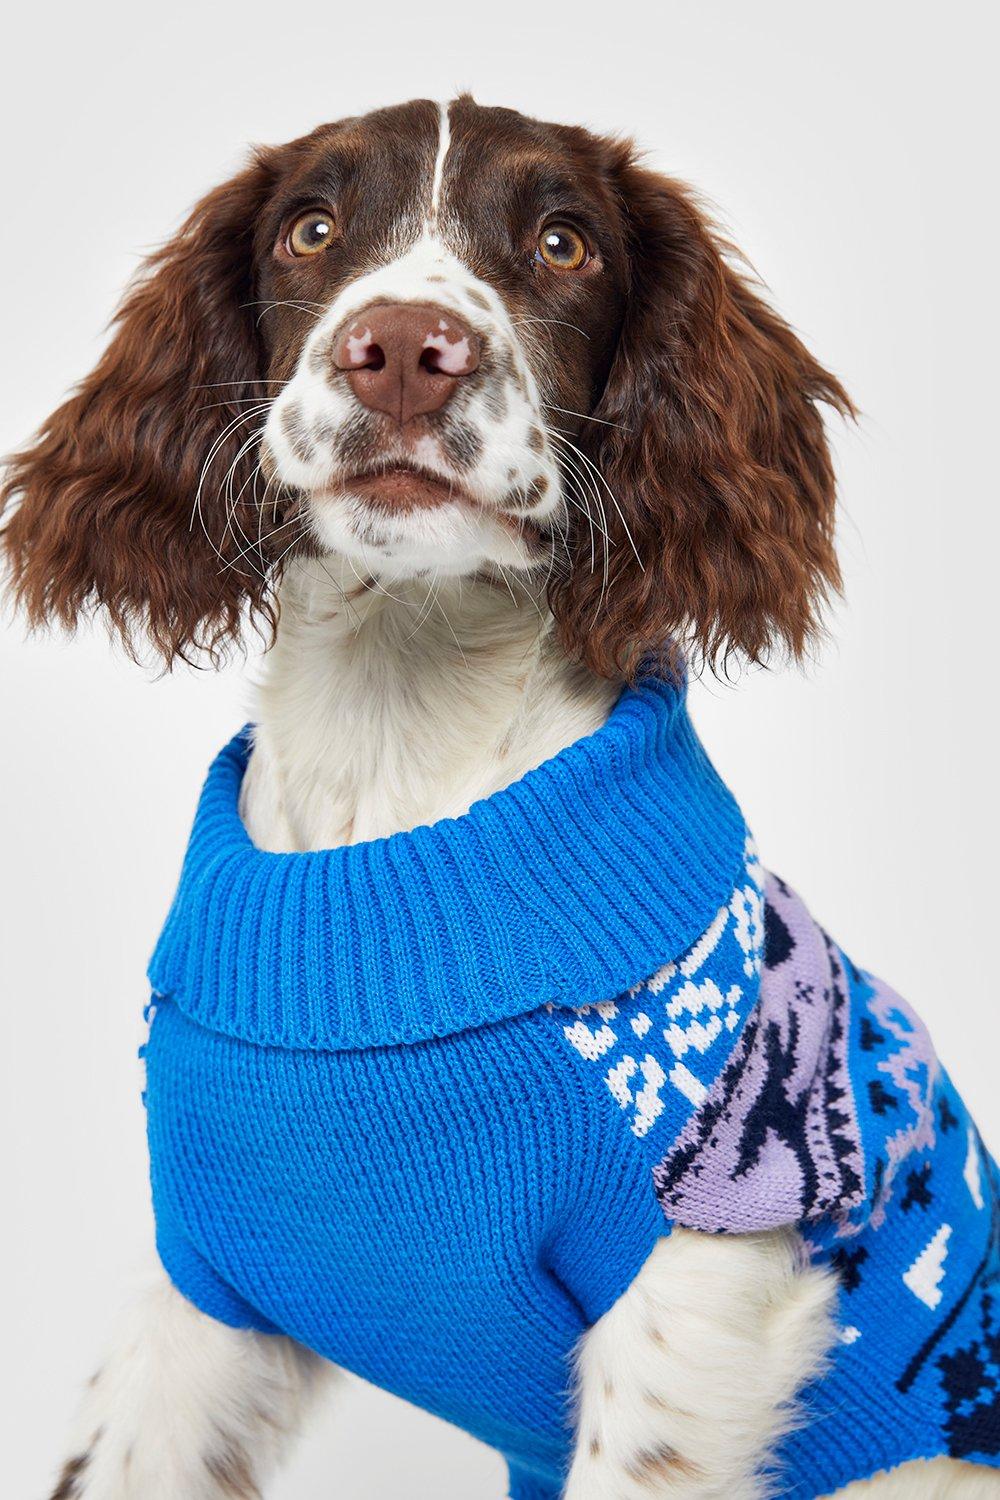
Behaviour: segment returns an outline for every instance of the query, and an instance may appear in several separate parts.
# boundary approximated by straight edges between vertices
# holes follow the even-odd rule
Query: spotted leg
[[[648,1500],[658,1496],[703,1500],[757,1500],[768,1492],[760,1472],[792,1415],[795,1394],[821,1367],[834,1336],[831,1313],[835,1287],[832,1276],[806,1265],[795,1236],[784,1233],[723,1237],[678,1230],[659,1242],[631,1287],[583,1339],[578,1356],[578,1434],[565,1500]]]
[[[762,1471],[794,1414],[796,1393],[820,1370],[834,1337],[832,1314],[835,1285],[830,1274],[807,1266],[794,1234],[778,1233],[736,1237],[708,1236],[679,1230],[659,1243],[631,1287],[583,1339],[578,1358],[578,1435],[564,1500],[758,1500],[772,1492]],[[993,1471],[949,1459],[906,1464],[839,1491],[837,1500],[1000,1500],[1000,1477]]]
[[[154,1285],[133,1309],[109,1355],[86,1391],[74,1441],[50,1500],[253,1500],[261,1495],[261,1487],[331,1367],[289,1339],[232,1329],[199,1313],[160,1273]]]

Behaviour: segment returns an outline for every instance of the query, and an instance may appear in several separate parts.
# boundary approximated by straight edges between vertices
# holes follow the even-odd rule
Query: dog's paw
[[[86,1388],[65,1463],[48,1500],[260,1500],[261,1489],[311,1401],[332,1370],[323,1360],[285,1338],[231,1328],[200,1313],[161,1276],[131,1311],[103,1363]]]
[[[89,1448],[67,1460],[48,1500],[260,1500],[261,1492],[253,1476],[250,1454],[231,1442],[221,1439],[205,1454],[190,1453],[183,1459],[154,1444],[145,1453],[131,1441],[103,1440],[99,1430]]]

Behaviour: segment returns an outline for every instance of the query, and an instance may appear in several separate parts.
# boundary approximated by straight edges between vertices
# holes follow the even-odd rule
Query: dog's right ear
[[[116,316],[111,343],[93,372],[43,426],[32,444],[9,460],[0,490],[0,510],[11,508],[1,538],[15,595],[32,625],[54,622],[73,628],[80,616],[100,606],[133,654],[145,636],[166,662],[204,651],[214,658],[238,634],[246,607],[266,611],[265,567],[256,545],[257,525],[247,534],[227,513],[223,491],[232,499],[252,482],[256,457],[244,443],[260,423],[263,358],[255,328],[253,231],[276,178],[273,156],[261,152],[243,172],[202,199],[172,241],[151,256]],[[199,514],[199,486],[206,464],[210,467]]]

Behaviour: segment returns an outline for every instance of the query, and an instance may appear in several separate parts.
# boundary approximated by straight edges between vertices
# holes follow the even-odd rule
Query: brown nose
[[[473,372],[479,365],[479,341],[475,333],[445,308],[427,304],[384,304],[371,307],[349,322],[336,341],[334,357],[337,368],[348,373],[349,382],[357,398],[367,407],[385,413],[405,425],[412,417],[440,410],[453,393],[460,378]]]

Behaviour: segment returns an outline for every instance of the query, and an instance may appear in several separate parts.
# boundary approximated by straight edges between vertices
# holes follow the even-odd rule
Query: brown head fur
[[[593,416],[582,439],[618,504],[606,504],[612,570],[600,611],[594,609],[603,583],[589,567],[585,537],[578,535],[572,567],[553,584],[552,603],[567,645],[603,675],[631,677],[644,657],[662,657],[665,643],[679,643],[714,665],[732,653],[761,662],[776,643],[798,657],[817,627],[822,602],[841,582],[833,542],[836,485],[818,402],[851,415],[849,396],[731,264],[728,246],[719,240],[689,190],[640,166],[630,145],[619,146],[613,167],[630,236],[631,290],[611,372]]]
[[[819,404],[850,414],[848,395],[739,272],[690,192],[639,165],[631,145],[458,101],[455,130],[457,170],[468,160],[468,236],[471,248],[496,241],[497,284],[515,311],[583,322],[591,331],[552,360],[547,388],[559,403],[591,414],[569,430],[604,478],[610,577],[593,567],[591,532],[577,515],[567,537],[568,560],[550,581],[550,600],[566,648],[603,676],[630,678],[650,656],[665,662],[676,645],[714,664],[733,653],[760,662],[776,644],[798,656],[816,629],[823,599],[840,584],[833,544],[834,480]],[[9,510],[2,538],[15,593],[33,625],[51,620],[72,627],[83,613],[100,606],[127,644],[146,636],[166,661],[206,652],[215,660],[253,612],[274,626],[270,578],[296,498],[281,495],[264,530],[259,505],[240,501],[254,481],[253,407],[272,381],[287,376],[310,321],[283,301],[265,344],[254,303],[263,293],[288,298],[272,249],[283,202],[302,175],[326,171],[358,172],[376,148],[385,178],[395,151],[434,151],[420,142],[435,111],[418,102],[404,131],[392,111],[322,130],[278,150],[259,152],[245,171],[204,198],[173,240],[152,257],[118,313],[111,343],[96,369],[7,468],[0,503]],[[524,182],[509,204],[488,209],[475,190],[494,147],[509,152],[511,169],[489,179],[494,194],[522,159],[541,180],[576,183],[588,195],[605,278],[553,287],[522,274],[516,248],[535,210]],[[229,471],[229,509],[205,492],[212,515],[196,514],[202,468],[211,456],[216,473]],[[351,188],[372,221],[365,253],[377,242],[377,199]],[[386,212],[414,175],[412,162],[386,191]]]
[[[201,200],[173,240],[152,256],[116,315],[111,343],[93,372],[46,422],[32,444],[9,461],[0,506],[18,499],[2,533],[14,590],[33,626],[51,621],[73,628],[81,614],[102,606],[115,630],[134,649],[145,635],[167,662],[194,652],[214,656],[240,630],[246,604],[267,609],[264,560],[236,527],[216,538],[217,556],[194,513],[201,468],[216,443],[221,463],[235,462],[233,489],[237,494],[254,466],[249,453],[237,460],[245,428],[236,424],[264,388],[252,307],[252,234],[257,215],[271,185],[271,173],[263,159]]]

